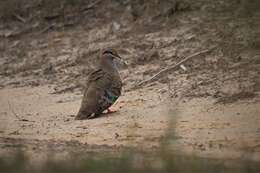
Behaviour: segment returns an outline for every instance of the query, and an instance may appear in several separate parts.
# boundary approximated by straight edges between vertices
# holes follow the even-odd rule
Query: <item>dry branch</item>
[[[193,54],[185,58],[176,64],[173,65],[160,71],[154,75],[152,77],[137,84],[134,88],[137,88],[145,84],[154,80],[164,73],[165,73],[178,67],[182,64],[190,59],[198,56],[209,52],[216,47],[213,47],[213,48],[201,51]]]
[[[87,6],[88,7],[84,7],[81,11],[85,11],[93,8],[103,0],[98,0],[96,1],[95,1]]]
[[[47,32],[54,27],[54,24],[51,24],[49,25],[42,30],[38,32],[40,33],[38,34],[43,34],[43,33]]]
[[[26,23],[26,19],[25,19],[19,15],[17,14],[13,14],[14,17],[18,20],[24,23]]]

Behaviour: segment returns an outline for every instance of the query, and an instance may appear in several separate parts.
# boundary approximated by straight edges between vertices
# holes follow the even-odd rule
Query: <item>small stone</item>
[[[115,137],[116,139],[120,136],[119,135],[118,133],[115,133]]]

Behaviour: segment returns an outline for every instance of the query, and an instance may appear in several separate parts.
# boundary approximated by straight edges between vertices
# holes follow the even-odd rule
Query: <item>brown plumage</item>
[[[93,118],[99,116],[102,112],[110,107],[118,98],[121,95],[122,83],[121,79],[119,75],[118,70],[115,64],[115,58],[121,58],[114,49],[108,49],[104,51],[100,59],[100,63],[98,69],[94,71],[90,74],[88,79],[80,109],[75,119],[79,120]]]

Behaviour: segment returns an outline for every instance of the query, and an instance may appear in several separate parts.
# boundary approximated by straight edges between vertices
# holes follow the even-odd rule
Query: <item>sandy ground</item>
[[[1,145],[7,144],[8,139],[21,139],[29,141],[55,141],[58,143],[70,142],[75,141],[83,145],[92,145],[112,147],[137,147],[147,150],[158,147],[165,138],[167,138],[172,150],[176,150],[186,153],[195,153],[201,156],[227,158],[247,158],[255,160],[260,160],[260,119],[259,98],[237,102],[233,104],[224,105],[215,103],[215,100],[207,98],[201,98],[177,101],[167,97],[168,93],[158,94],[158,88],[153,88],[146,90],[143,89],[124,93],[113,107],[118,112],[111,114],[105,114],[101,117],[96,119],[79,121],[74,120],[75,115],[79,107],[81,99],[81,93],[51,94],[53,90],[52,86],[42,86],[40,87],[8,88],[0,90],[0,102],[1,108],[0,117],[1,121],[0,132]],[[1,153],[4,153],[8,147],[1,147]],[[25,145],[33,145],[31,144],[25,142]],[[36,145],[37,148],[41,147]]]

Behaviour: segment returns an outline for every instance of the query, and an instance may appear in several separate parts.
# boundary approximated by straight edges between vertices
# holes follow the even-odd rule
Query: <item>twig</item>
[[[25,19],[19,15],[18,14],[14,14],[12,15],[20,21],[24,23],[26,23],[26,19]]]
[[[181,63],[180,68],[184,70],[182,71],[187,71],[187,68],[182,64]]]
[[[8,102],[9,108],[15,117],[20,121],[22,120],[15,112],[12,108],[12,107],[9,101]]]
[[[52,20],[57,18],[60,17],[60,14],[55,14],[53,15],[48,15],[43,18],[47,20]]]
[[[39,32],[41,34],[46,32],[54,27],[54,24],[50,24],[52,25],[49,25]]]
[[[185,62],[192,58],[200,55],[209,52],[215,48],[214,46],[213,48],[201,51],[193,54],[185,58],[176,64],[167,68],[164,69],[160,71],[154,75],[152,77],[137,84],[134,88],[137,88],[151,81],[152,81],[158,77],[162,74],[174,69],[178,67]]]
[[[94,8],[94,6],[95,6],[101,2],[103,0],[98,0],[90,4],[86,7],[85,7],[80,11],[84,11]]]
[[[19,129],[9,133],[8,135],[18,135],[19,134],[19,130],[23,129],[21,128],[19,128]]]

